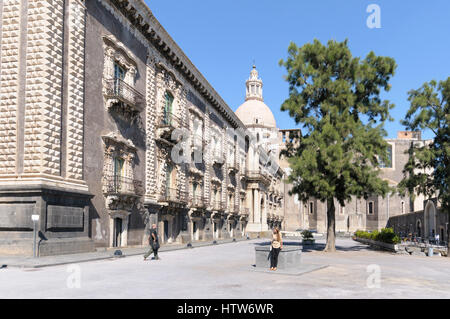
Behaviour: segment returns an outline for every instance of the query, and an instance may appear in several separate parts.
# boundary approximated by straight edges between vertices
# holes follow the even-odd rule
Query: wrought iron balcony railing
[[[228,206],[228,212],[231,214],[237,214],[239,213],[239,209],[238,205],[232,205],[234,204]]]
[[[223,211],[225,210],[225,206],[223,202],[221,201],[212,201],[212,209],[216,211]]]
[[[144,109],[144,102],[145,100],[143,95],[133,87],[126,83],[122,79],[116,78],[106,80],[106,96],[110,98],[114,98],[119,100],[124,103],[135,108],[140,111]]]
[[[190,198],[190,206],[193,208],[201,209],[206,208],[206,206],[205,197],[203,196],[197,195]]]
[[[178,188],[166,188],[160,196],[159,200],[160,202],[175,203],[179,203],[186,204],[187,202],[187,193],[182,191]]]
[[[181,119],[170,111],[164,110],[160,116],[159,116],[157,124],[158,128],[170,128],[174,129],[181,128],[182,123]]]
[[[248,216],[250,212],[249,208],[245,207],[241,207],[240,209],[241,213],[241,215]]]
[[[238,172],[240,169],[240,165],[238,160],[236,159],[233,161],[234,160],[227,162],[227,166],[229,171],[233,171]]]
[[[112,175],[108,176],[104,176],[104,187],[105,193],[109,194],[120,195],[131,195],[142,196],[145,194],[145,190],[142,181],[131,179],[123,176],[117,175]]]

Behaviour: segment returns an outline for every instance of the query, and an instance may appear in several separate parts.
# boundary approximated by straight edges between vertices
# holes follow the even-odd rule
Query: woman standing
[[[272,248],[271,255],[271,266],[270,270],[277,271],[278,259],[279,254],[283,247],[282,238],[280,230],[276,227],[273,230],[272,245],[271,243]]]

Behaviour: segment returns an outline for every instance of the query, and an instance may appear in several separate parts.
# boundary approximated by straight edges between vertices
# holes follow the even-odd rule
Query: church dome
[[[274,128],[276,127],[276,123],[275,118],[269,107],[265,103],[261,101],[255,100],[248,100],[238,108],[238,109],[235,113],[244,124],[244,125],[249,126],[253,125],[264,126]]]
[[[235,113],[246,126],[261,126],[273,128],[276,128],[276,120],[270,108],[264,103],[262,91],[263,84],[262,80],[258,76],[258,72],[254,65],[246,84],[246,102],[240,106]]]

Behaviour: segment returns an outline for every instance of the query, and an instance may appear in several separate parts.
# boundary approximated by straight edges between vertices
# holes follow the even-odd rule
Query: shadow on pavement
[[[353,246],[347,247],[349,246],[344,246],[336,245],[336,250],[339,251],[349,252],[352,251],[375,250],[368,246],[355,243],[355,245]],[[326,248],[326,244],[318,243],[313,244],[315,245],[303,245],[303,249],[302,250],[303,252],[322,251]],[[302,243],[299,241],[286,241],[282,243],[285,246],[302,246]],[[264,241],[266,242],[261,242],[253,244],[256,246],[268,246],[272,243],[269,241]]]

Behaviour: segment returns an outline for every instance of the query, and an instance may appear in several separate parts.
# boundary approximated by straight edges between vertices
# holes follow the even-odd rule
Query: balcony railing
[[[122,79],[116,78],[106,80],[106,96],[110,98],[115,98],[130,106],[131,106],[139,110],[143,109],[144,100],[145,100],[143,95],[133,87],[126,83]]]
[[[182,191],[178,188],[166,188],[164,192],[160,195],[159,201],[161,202],[174,203],[179,203],[186,204],[187,202],[187,193]]]
[[[165,109],[159,117],[158,122],[157,124],[158,128],[174,128],[172,129],[181,128],[182,123],[181,119],[170,111],[167,111]]]
[[[212,204],[212,209],[216,211],[223,211],[225,210],[225,206],[223,202],[221,201],[213,201]]]
[[[239,161],[235,160],[233,161],[231,161],[227,162],[227,166],[229,171],[233,171],[238,172],[240,170],[240,166]]]
[[[120,195],[130,195],[143,196],[145,193],[144,187],[142,181],[131,179],[123,176],[117,175],[113,175],[109,176],[104,176],[104,185],[105,193],[109,194]]]
[[[194,208],[201,209],[206,208],[206,205],[204,196],[201,196],[197,195],[190,198],[191,207]]]
[[[239,206],[237,205],[230,205],[228,208],[228,212],[231,214],[238,214],[239,212]]]
[[[266,181],[266,182],[270,181],[270,175],[268,172],[260,170],[246,170],[245,174],[248,179],[253,180],[259,180]]]

